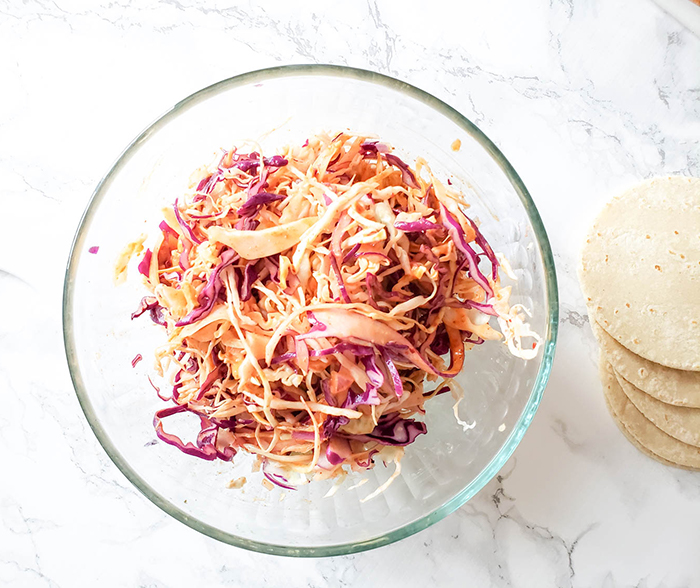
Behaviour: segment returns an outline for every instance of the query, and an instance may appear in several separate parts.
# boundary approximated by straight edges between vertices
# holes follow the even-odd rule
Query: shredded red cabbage
[[[355,391],[351,388],[348,392],[347,397],[341,408],[353,409],[361,405],[378,405],[380,402],[377,392],[378,388],[371,384],[368,384],[364,392],[360,393]]]
[[[163,430],[162,420],[172,415],[187,411],[187,406],[183,405],[178,405],[159,410],[155,413],[153,423],[156,434],[161,440],[180,449],[184,453],[210,461],[217,458],[217,453],[216,448],[213,444],[205,445],[202,447],[198,447],[190,442],[184,443],[180,438],[173,434],[167,433]]]
[[[372,347],[349,342],[341,342],[331,347],[319,350],[313,349],[309,349],[309,357],[320,357],[338,353],[349,352],[357,357],[362,357],[374,355],[374,351]],[[281,355],[275,356],[271,361],[272,365],[289,361],[296,358],[296,351],[290,351]]]
[[[157,436],[162,440],[176,447],[187,454],[210,461],[218,458],[225,461],[231,461],[236,453],[236,449],[229,446],[219,449],[217,444],[219,431],[222,423],[215,419],[211,419],[185,405],[176,405],[157,411],[154,417],[154,426]],[[197,415],[200,420],[200,430],[196,438],[196,445],[189,442],[185,443],[178,437],[163,430],[162,419],[185,411]]]
[[[258,278],[259,275],[254,263],[248,263],[243,273],[243,279],[240,284],[240,297],[242,301],[247,301],[252,295],[252,287],[254,283]]]
[[[169,235],[177,239],[179,236],[177,232],[164,221],[162,221],[159,225],[159,227],[164,235]]]
[[[345,461],[346,459],[332,449],[331,444],[328,444],[326,448],[326,457],[328,461],[331,465],[335,466],[339,465]]]
[[[245,217],[238,220],[234,226],[235,229],[244,231],[255,230],[259,224],[259,220],[248,217]]]
[[[172,399],[176,401],[178,400],[179,396],[179,391],[183,384],[183,382],[181,382],[181,374],[182,373],[178,372],[175,377],[173,389],[172,394]]]
[[[492,279],[495,281],[498,277],[498,272],[499,264],[494,252],[474,222],[470,218],[465,215],[466,220],[467,220],[472,228],[475,232],[475,239],[477,243],[482,249],[492,265]]]
[[[251,182],[247,189],[247,193],[249,199],[255,196],[261,191],[265,189],[268,185],[267,178],[269,174],[268,170],[263,169],[259,177],[255,180]]]
[[[374,449],[370,451],[366,460],[357,460],[356,463],[358,467],[362,468],[369,469],[372,463],[372,458],[377,452],[378,454],[378,450]]]
[[[376,362],[374,354],[370,355],[366,355],[360,358],[365,368],[369,381],[364,394],[358,399],[356,399],[356,404],[360,404],[377,405],[381,403],[378,393],[379,388],[384,384],[384,376]]]
[[[91,246],[88,250],[89,253],[92,254],[97,254],[99,250],[99,246]]]
[[[155,385],[151,379],[150,375],[147,375],[147,378],[151,386],[153,387],[157,394],[160,399],[164,401],[169,401],[173,399],[171,395],[171,397],[166,397],[162,395],[159,387]]]
[[[422,395],[425,397],[432,397],[447,393],[451,391],[449,387],[445,385],[438,389],[428,392],[426,392]]]
[[[327,439],[334,435],[338,431],[339,427],[349,423],[348,417],[342,416],[329,416],[324,422],[321,433],[323,438]]]
[[[216,452],[216,457],[224,461],[231,461],[236,453],[236,449],[229,446],[219,449],[218,442],[218,433],[222,427],[219,421],[215,419],[211,419],[200,414],[201,429],[197,439],[197,446],[202,449],[208,445],[213,447]]]
[[[131,318],[132,320],[142,315],[144,312],[149,311],[151,320],[155,323],[164,326],[168,326],[164,316],[164,308],[160,305],[155,297],[143,297],[138,310],[131,314]]]
[[[219,169],[215,173],[201,180],[197,186],[196,189],[197,192],[207,195],[211,194],[216,184],[223,179],[224,175],[223,170]]]
[[[232,167],[235,167],[244,172],[255,175],[257,173],[257,169],[260,163],[257,152],[250,153],[250,158],[242,159],[234,163]]]
[[[257,169],[260,163],[259,153],[253,152],[246,156],[241,156],[241,159],[235,162],[233,166],[246,173],[253,174],[257,173]],[[276,155],[269,158],[267,157],[263,157],[263,165],[270,167],[282,167],[288,164],[288,161],[282,156]]]
[[[430,348],[432,352],[439,356],[444,355],[449,352],[450,347],[449,344],[449,338],[446,330],[444,324],[441,324],[436,331],[435,337],[430,345]]]
[[[397,398],[401,397],[403,393],[403,386],[400,375],[387,349],[383,347],[379,347],[379,349],[383,359],[387,366],[394,388]]]
[[[484,339],[471,333],[472,332],[465,331],[463,341],[470,344],[476,345],[480,345],[484,343]],[[474,338],[473,339],[470,337],[474,336]]]
[[[395,412],[388,415],[383,415],[379,420],[377,425],[371,433],[364,435],[344,435],[349,439],[354,439],[360,441],[376,441],[381,444],[385,445],[400,446],[405,446],[413,443],[418,436],[427,432],[427,428],[425,423],[409,418],[402,418],[401,413]]]
[[[143,358],[141,354],[137,354],[132,360],[131,363],[132,367],[135,367]]]
[[[296,358],[296,351],[291,351],[281,355],[273,357],[271,361],[271,365],[275,365],[279,363],[284,363]]]
[[[415,176],[406,163],[401,160],[398,156],[389,153],[385,153],[384,156],[387,162],[401,170],[402,178],[403,182],[407,185],[414,188],[419,188],[419,185],[416,180]]]
[[[278,474],[271,474],[263,470],[264,477],[268,479],[272,483],[284,489],[291,490],[296,490],[296,487],[290,485],[286,479],[282,476]]]
[[[284,156],[279,155],[275,155],[269,158],[263,158],[265,166],[274,167],[282,167],[288,164],[288,160],[283,157]]]
[[[260,191],[249,197],[243,205],[239,208],[238,213],[239,217],[248,217],[256,215],[262,206],[267,203],[284,199],[286,197],[281,194],[277,194]]]
[[[323,393],[324,398],[329,406],[337,406],[336,400],[332,394],[330,388],[330,383],[328,379],[321,381],[321,389]]]
[[[152,256],[152,251],[149,249],[147,249],[141,261],[138,266],[138,272],[147,277],[149,276],[149,272]]]
[[[388,153],[390,150],[386,144],[374,140],[372,141],[366,141],[361,144],[361,148],[364,154],[367,155],[381,153]]]
[[[275,283],[279,283],[279,254],[265,258],[264,262],[268,270],[270,275],[270,279]]]
[[[217,353],[213,353],[212,356],[216,364],[217,364],[211,372],[207,376],[204,382],[197,393],[195,400],[201,400],[207,392],[221,375],[222,369],[223,367],[225,370],[225,366],[219,359]]]
[[[495,294],[488,281],[478,267],[478,256],[471,246],[466,241],[465,236],[462,228],[460,224],[441,202],[440,208],[443,224],[448,231],[457,249],[463,254],[464,260],[463,264],[467,264],[470,277],[476,281],[484,290],[489,300]]]
[[[420,220],[408,222],[404,221],[398,221],[394,223],[394,227],[405,232],[422,232],[428,230],[437,229],[441,226],[437,224],[426,219],[420,219]]]
[[[210,424],[204,418],[200,417],[201,429],[197,436],[196,444],[200,449],[208,445],[214,445],[218,431],[218,427],[214,424]]]
[[[351,261],[355,256],[361,245],[360,243],[357,243],[345,254],[342,260],[342,264],[345,264]]]
[[[199,307],[196,308],[185,317],[176,323],[177,327],[185,326],[194,322],[204,317],[210,313],[217,299],[222,287],[220,276],[221,271],[236,261],[239,257],[234,250],[225,250],[221,255],[221,263],[215,267],[209,276],[206,284],[199,293],[198,298]]]
[[[326,330],[326,325],[325,325],[317,319],[312,311],[309,311],[305,314],[307,315],[307,319],[312,326],[312,328],[309,332],[323,331]]]
[[[365,280],[368,288],[368,294],[371,295],[376,293],[381,300],[394,301],[398,301],[402,302],[408,300],[410,296],[396,292],[390,292],[384,289],[375,274],[371,273],[367,273]]]
[[[194,233],[192,229],[183,219],[179,210],[178,203],[178,198],[176,198],[173,207],[176,218],[178,223],[185,232],[191,241],[197,244],[201,244],[202,240],[197,237]]]
[[[327,170],[332,171],[334,164],[338,162],[341,156],[341,152],[338,152],[329,162],[327,168]]]
[[[372,283],[370,278],[373,277],[376,281],[376,276],[368,273],[365,278],[366,290],[368,298],[368,303],[373,309],[381,310],[374,296],[373,292]]]

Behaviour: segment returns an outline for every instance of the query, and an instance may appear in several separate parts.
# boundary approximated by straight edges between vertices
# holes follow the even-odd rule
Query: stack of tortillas
[[[664,177],[643,182],[610,201],[593,224],[582,250],[580,278],[592,327],[600,345],[600,372],[608,408],[625,436],[643,452],[661,462],[700,471],[700,179],[684,177]]]

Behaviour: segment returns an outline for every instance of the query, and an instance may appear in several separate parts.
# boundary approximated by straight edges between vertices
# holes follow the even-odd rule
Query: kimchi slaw
[[[153,425],[159,438],[188,454],[208,460],[232,460],[239,450],[258,455],[267,480],[287,489],[304,480],[334,478],[373,467],[375,455],[398,466],[405,448],[427,431],[420,419],[429,398],[450,391],[458,399],[453,379],[462,369],[466,351],[487,341],[502,339],[513,354],[526,360],[536,356],[541,339],[528,326],[524,307],[509,304],[510,288],[500,286],[499,266],[510,272],[504,258],[493,251],[474,221],[465,214],[468,205],[461,193],[442,183],[420,157],[411,168],[385,143],[367,137],[344,134],[315,136],[268,158],[259,147],[249,153],[232,148],[195,174],[189,193],[164,210],[159,232],[137,266],[150,293],[131,318],[147,313],[167,331],[167,342],[156,350],[156,371],[173,385],[167,407],[156,412]],[[200,430],[194,441],[184,441],[166,430],[166,419],[181,412],[197,416]],[[492,317],[500,332],[488,322]]]

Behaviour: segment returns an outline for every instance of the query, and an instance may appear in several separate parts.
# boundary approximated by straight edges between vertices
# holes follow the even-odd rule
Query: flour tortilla
[[[700,179],[676,176],[645,181],[612,200],[603,210],[594,223],[583,247],[579,274],[590,315],[618,342],[642,358],[673,368],[700,372]]]
[[[594,321],[591,321],[591,327],[599,343],[601,351],[616,373],[641,390],[664,403],[679,406],[700,408],[700,372],[673,369],[647,360],[633,353],[614,339]]]
[[[687,444],[700,447],[700,409],[674,406],[666,404],[645,393],[635,386],[627,381],[613,369],[617,380],[623,391],[628,398],[642,414],[656,426],[669,435]]]
[[[665,433],[646,418],[634,405],[625,394],[617,381],[610,365],[601,356],[601,378],[603,385],[605,397],[611,412],[618,425],[624,427],[628,437],[634,439],[634,444],[646,454],[663,463],[690,470],[700,471],[700,448],[686,444]]]

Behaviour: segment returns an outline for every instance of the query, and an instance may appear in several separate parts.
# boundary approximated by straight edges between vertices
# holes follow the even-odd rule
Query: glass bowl
[[[555,269],[545,229],[524,184],[499,150],[477,127],[452,108],[424,91],[380,74],[343,67],[310,65],[281,67],[248,73],[214,84],[181,101],[134,140],[97,187],[77,231],[65,277],[63,318],[66,353],[74,385],[84,413],[104,449],[127,478],[156,505],[182,522],[215,539],[257,551],[294,556],[344,555],[384,545],[422,530],[464,504],[496,474],[520,442],[540,402],[550,372],[557,334],[558,306]],[[160,209],[185,191],[190,174],[222,149],[253,138],[269,153],[288,143],[303,143],[308,134],[347,131],[378,135],[410,163],[422,155],[437,174],[463,191],[473,206],[470,210],[495,250],[505,253],[519,279],[513,283],[512,301],[524,304],[533,314],[531,325],[546,340],[537,358],[528,362],[512,357],[501,343],[486,344],[469,352],[460,380],[466,394],[459,408],[460,418],[476,425],[466,432],[455,420],[449,394],[427,402],[427,433],[406,449],[401,474],[386,492],[362,503],[394,470],[380,462],[368,473],[354,474],[331,496],[325,497],[333,482],[313,482],[293,491],[264,488],[248,457],[239,454],[233,463],[201,461],[157,440],[152,425],[153,412],[165,406],[148,383],[154,348],[165,340],[162,329],[145,320],[129,320],[145,291],[133,263],[125,285],[113,285],[114,261],[127,242],[158,227]],[[227,483],[244,475],[248,481],[241,489],[230,489]],[[139,353],[146,359],[132,369],[131,360]]]

